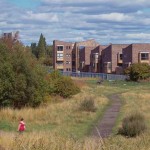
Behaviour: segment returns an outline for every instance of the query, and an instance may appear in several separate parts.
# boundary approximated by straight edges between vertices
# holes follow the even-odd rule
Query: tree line
[[[38,60],[42,63],[48,66],[52,66],[53,59],[51,58],[53,57],[52,52],[53,48],[52,45],[47,45],[46,40],[46,39],[43,35],[42,33],[41,33],[38,43],[31,43],[31,46],[30,46],[32,54],[38,59],[36,60]]]

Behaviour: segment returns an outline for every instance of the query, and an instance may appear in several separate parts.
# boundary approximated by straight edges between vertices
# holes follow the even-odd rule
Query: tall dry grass
[[[0,141],[0,145],[5,148],[5,150],[55,150],[148,150],[150,149],[150,145],[149,140],[150,142],[150,136],[147,134],[142,135],[136,138],[132,138],[128,139],[121,136],[116,137],[103,140],[99,137],[95,138],[96,137],[89,137],[85,138],[82,140],[76,139],[69,137],[65,137],[55,134],[53,134],[49,132],[42,132],[36,133],[38,132],[33,132],[31,133],[26,133],[22,135],[21,135],[14,133],[9,133],[1,134]]]

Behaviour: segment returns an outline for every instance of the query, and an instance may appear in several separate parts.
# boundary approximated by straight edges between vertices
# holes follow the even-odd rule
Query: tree
[[[36,43],[31,43],[31,50],[33,54],[34,54],[36,58],[38,58],[37,45]]]
[[[125,74],[129,75],[130,79],[130,80],[135,81],[147,79],[150,77],[150,68],[149,64],[145,63],[136,63],[134,64],[133,64],[125,70]]]
[[[46,90],[47,84],[45,78],[46,73],[42,67],[42,66],[38,64],[36,60],[34,60],[29,52],[25,50],[25,47],[20,44],[17,44],[13,45],[13,51],[7,47],[4,43],[0,43],[0,106],[6,106],[6,105],[15,107],[16,108],[20,108],[24,106],[32,106],[34,107],[39,105],[44,99],[47,89]]]
[[[40,59],[40,58],[45,57],[46,53],[46,42],[45,38],[42,33],[41,33],[40,37],[37,48],[37,58]]]

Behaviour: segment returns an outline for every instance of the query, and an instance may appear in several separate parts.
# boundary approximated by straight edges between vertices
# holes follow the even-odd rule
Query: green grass
[[[14,124],[9,122],[10,121],[2,120],[0,122],[0,130],[7,131],[15,131],[15,128],[17,132],[17,127],[16,129]]]

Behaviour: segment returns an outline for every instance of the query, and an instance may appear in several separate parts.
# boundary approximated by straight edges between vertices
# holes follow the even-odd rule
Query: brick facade
[[[136,63],[142,63],[144,62],[150,64],[150,53],[149,55],[150,51],[150,45],[149,43],[145,44],[147,43],[144,44],[143,43],[139,44],[132,44],[123,49],[123,57],[124,55],[123,60],[123,67],[124,69],[131,65],[131,64]],[[148,53],[148,59],[146,60],[141,60],[141,56],[139,55],[142,53]]]

